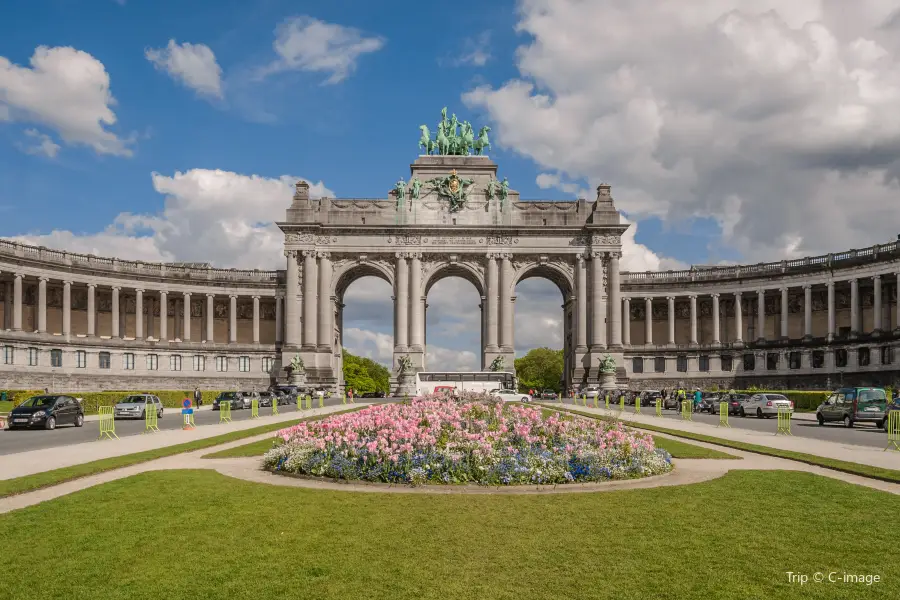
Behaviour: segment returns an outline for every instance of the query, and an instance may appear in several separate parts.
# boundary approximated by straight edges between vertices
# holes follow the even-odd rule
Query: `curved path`
[[[743,460],[713,459],[674,459],[676,469],[669,474],[642,479],[580,485],[549,487],[490,488],[478,486],[443,487],[439,486],[411,487],[353,483],[337,483],[324,480],[303,479],[272,474],[259,469],[259,458],[203,459],[203,455],[270,438],[273,434],[266,434],[215,447],[169,457],[87,477],[27,493],[0,499],[0,514],[33,505],[111,481],[150,471],[186,469],[211,469],[230,477],[263,484],[356,492],[435,494],[536,494],[604,492],[698,483],[721,477],[731,470],[792,470],[812,473],[890,493],[900,495],[900,485],[862,477],[783,459],[724,449]],[[690,442],[698,446],[722,450],[718,446],[697,442]],[[661,437],[672,437],[662,434],[654,434]]]

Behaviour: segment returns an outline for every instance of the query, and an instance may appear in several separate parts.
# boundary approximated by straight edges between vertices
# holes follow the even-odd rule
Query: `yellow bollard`
[[[254,398],[251,401],[251,419],[259,418],[259,406],[258,399]]]
[[[728,414],[729,406],[729,402],[719,402],[719,415],[720,417],[718,427],[720,426],[730,428],[730,425],[728,421],[729,413]]]
[[[307,410],[311,410],[312,408],[312,398],[310,394],[306,394],[306,406]]]
[[[625,408],[625,401],[624,396],[620,398],[619,407],[620,412],[624,412]]]
[[[662,415],[662,401],[658,398],[655,402],[655,412],[656,416],[661,417]]]
[[[145,428],[144,433],[159,432],[158,423],[158,413],[157,415],[155,404],[151,402],[145,402]]]
[[[692,402],[688,400],[683,400],[681,403],[681,414],[682,420],[688,421],[692,421]]]
[[[791,422],[792,412],[789,408],[779,407],[777,414],[777,426],[776,435],[782,434],[787,435],[792,435],[791,430]]]
[[[605,397],[605,409],[608,411],[610,408],[610,398],[608,394],[606,394]]]
[[[320,409],[324,407],[324,393],[320,395],[317,394],[318,398],[318,405]]]
[[[894,410],[888,413],[886,428],[888,442],[888,446],[884,450],[890,449],[900,451],[900,410]]]
[[[303,401],[302,396],[298,394],[296,397],[296,402],[298,412],[303,410]]]
[[[229,400],[224,402],[220,402],[219,407],[219,415],[220,413],[219,423],[227,423],[232,421],[231,416],[231,404]]]
[[[582,395],[582,402],[585,407],[587,407],[587,400],[586,393],[583,392]]]
[[[278,401],[278,397],[274,395],[273,394],[272,401],[272,414],[275,415],[281,414],[279,412]]]
[[[636,395],[635,400],[635,411],[634,409],[635,414],[641,414],[641,397]]]
[[[102,439],[104,436],[110,439],[119,439],[115,432],[114,406],[98,406],[100,435],[97,439]]]

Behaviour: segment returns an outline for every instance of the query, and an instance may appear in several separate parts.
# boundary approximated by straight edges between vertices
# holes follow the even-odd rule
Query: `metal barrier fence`
[[[681,401],[681,416],[682,420],[688,421],[692,421],[693,407],[692,401],[686,400]]]
[[[582,400],[583,406],[587,407],[587,398],[586,393],[582,393]]]
[[[776,435],[782,434],[787,435],[792,435],[791,428],[791,423],[792,411],[790,408],[778,407],[777,414],[777,426]]]
[[[232,421],[231,414],[231,405],[229,401],[224,402],[220,402],[219,407],[219,423],[227,423]]]
[[[620,412],[624,412],[625,402],[625,401],[624,397],[621,397],[619,403],[619,408]]]
[[[272,403],[272,414],[275,415],[281,414],[279,412],[278,402],[278,398],[273,396]]]
[[[312,399],[311,395],[307,394],[306,397],[306,409],[311,411],[312,407]]]
[[[716,427],[720,426],[730,428],[730,425],[728,420],[729,416],[729,402],[719,402],[719,423]]]
[[[318,404],[319,408],[323,408],[324,406],[324,393],[322,394],[317,394],[318,398]],[[406,394],[406,399],[408,402],[408,394]]]
[[[102,439],[104,436],[110,439],[119,439],[115,432],[114,406],[101,406],[98,408],[99,416],[99,426],[100,434],[98,439]]]
[[[610,399],[608,393],[605,397],[605,409],[608,411],[610,408]]]
[[[636,398],[635,396],[635,414],[641,414],[641,399],[638,395]]]
[[[655,402],[655,413],[657,417],[661,417],[662,415],[662,401],[658,398]]]
[[[159,432],[158,423],[158,415],[154,403],[150,402],[145,402],[145,428],[144,433]]]
[[[888,445],[884,450],[891,449],[898,451],[900,451],[900,411],[894,410],[888,413],[886,426]]]
[[[303,408],[303,396],[298,394],[296,397],[297,410],[302,412]]]
[[[251,399],[251,419],[255,419],[259,418],[259,403],[258,399],[253,398],[255,399]]]

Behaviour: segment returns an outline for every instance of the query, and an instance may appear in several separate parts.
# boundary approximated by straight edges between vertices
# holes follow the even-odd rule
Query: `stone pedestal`
[[[600,389],[605,391],[608,390],[612,391],[617,389],[616,372],[612,371],[610,372],[600,372]]]
[[[290,384],[300,387],[305,387],[307,382],[306,371],[291,371],[290,376]]]
[[[407,395],[411,397],[416,396],[415,378],[412,373],[404,373],[397,376],[397,381],[396,396],[403,397]]]

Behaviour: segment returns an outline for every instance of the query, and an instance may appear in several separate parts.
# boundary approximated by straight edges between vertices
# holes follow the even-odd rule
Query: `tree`
[[[563,351],[546,348],[537,348],[530,350],[525,356],[515,360],[515,366],[520,388],[537,390],[550,389],[559,392],[563,374],[564,364]]]
[[[388,392],[390,375],[387,368],[368,358],[355,356],[344,349],[343,354],[343,375],[346,386],[353,389],[355,393],[362,393],[378,391]]]

